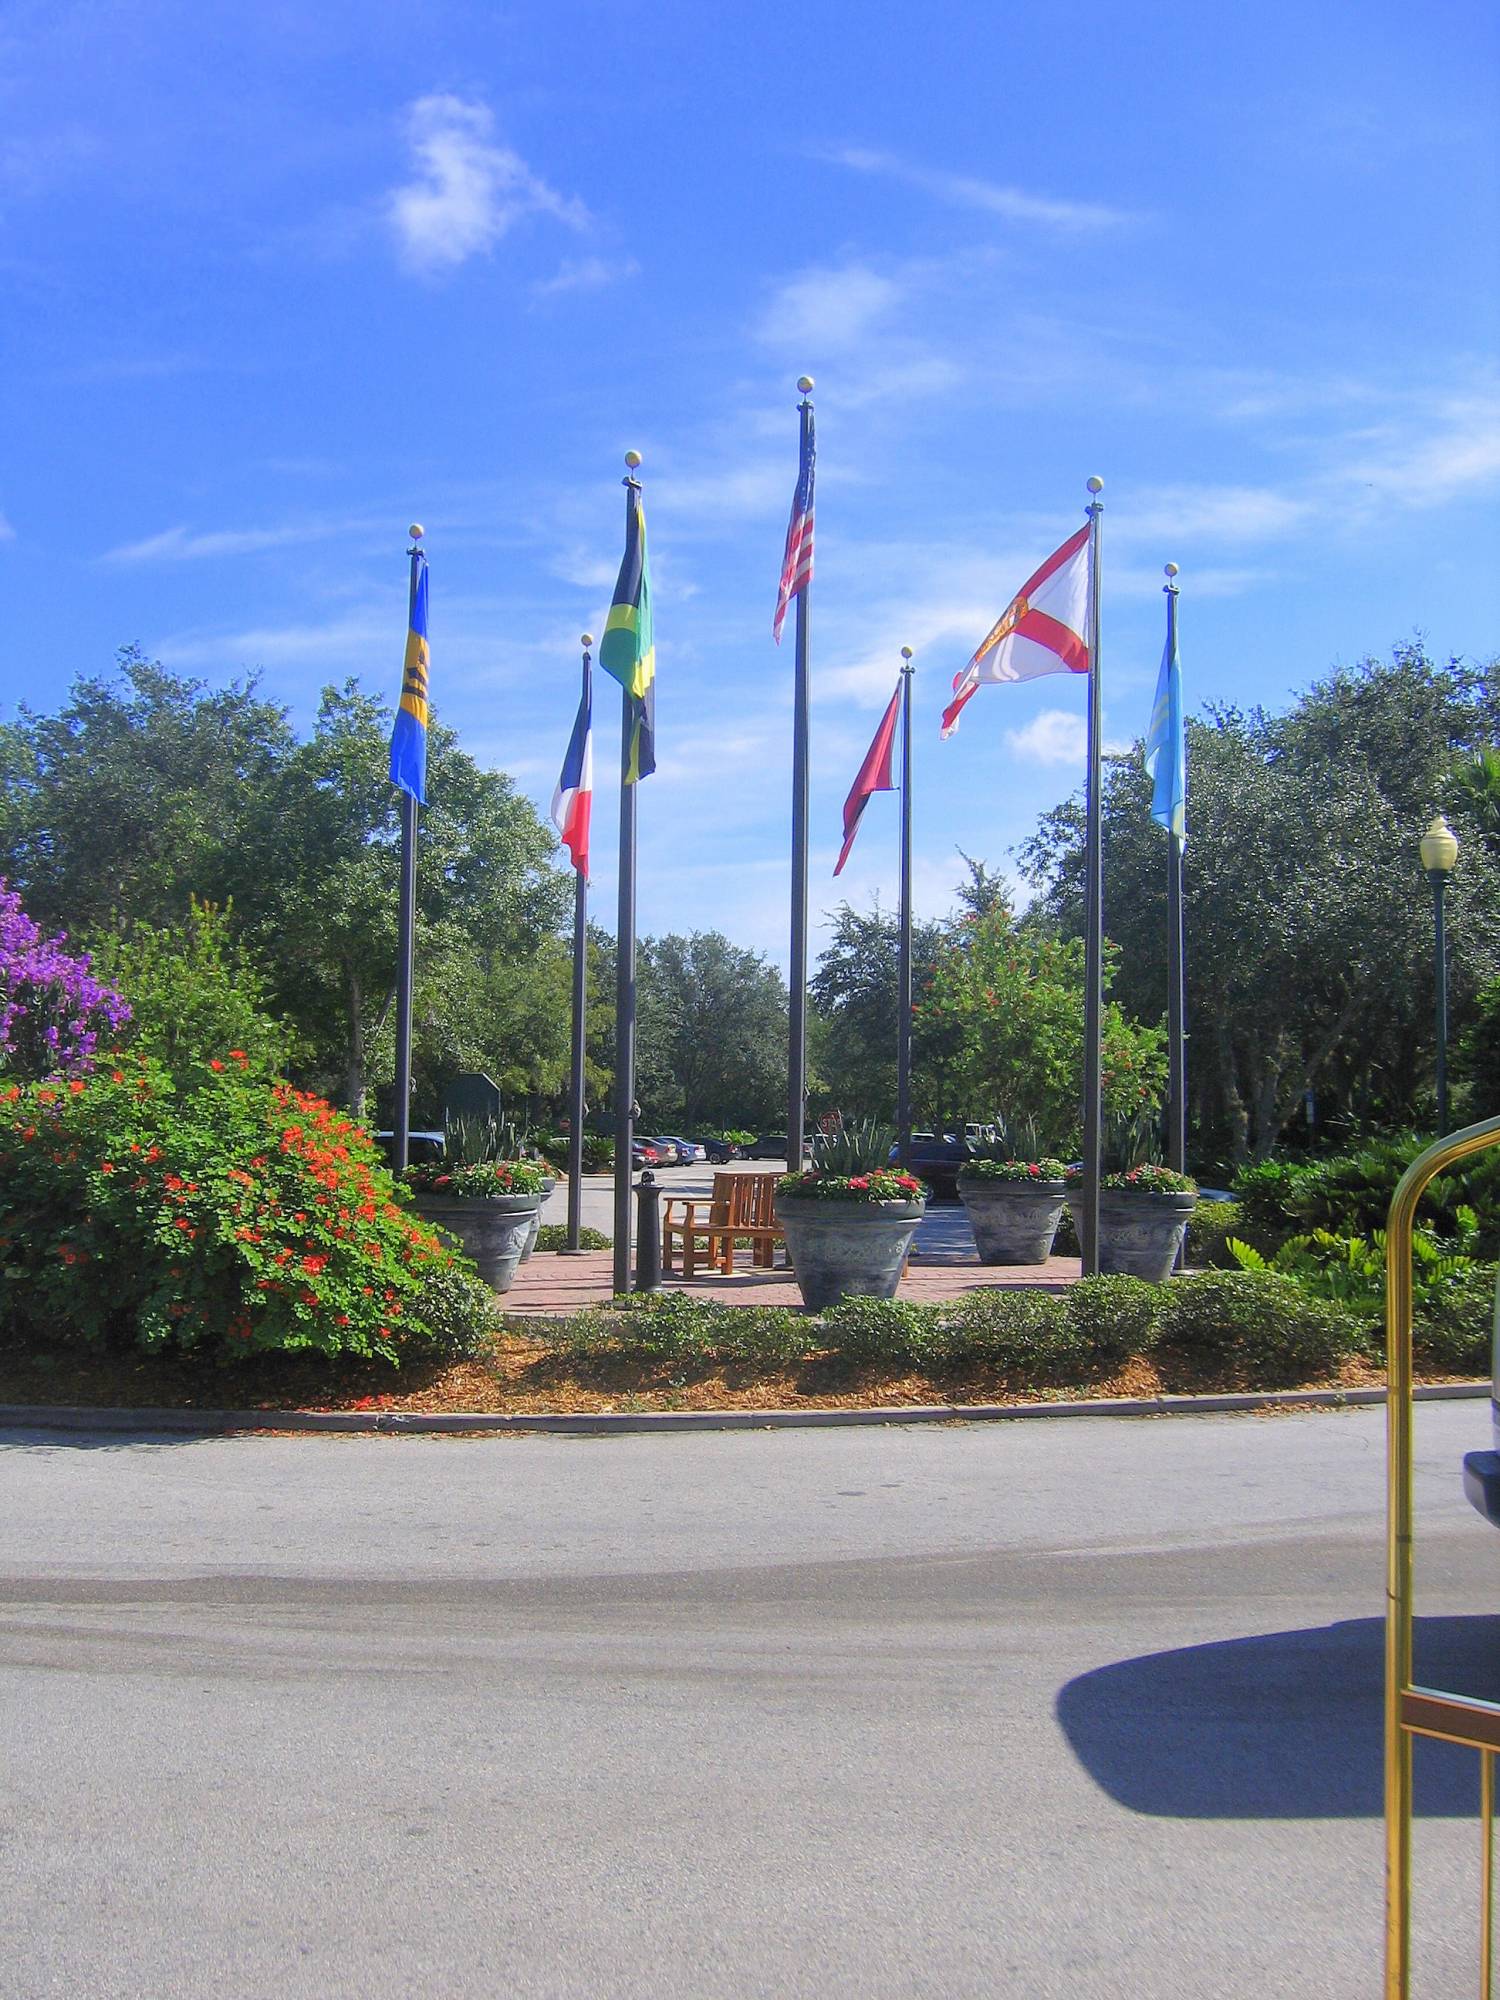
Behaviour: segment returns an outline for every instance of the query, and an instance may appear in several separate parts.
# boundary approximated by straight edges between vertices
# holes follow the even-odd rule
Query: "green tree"
[[[1495,727],[1495,670],[1435,665],[1412,647],[1327,677],[1281,715],[1219,707],[1188,724],[1189,838],[1184,871],[1188,977],[1189,1085],[1199,1165],[1267,1156],[1311,1092],[1344,1122],[1409,1124],[1424,1102],[1431,1070],[1432,914],[1416,858],[1416,840],[1448,788],[1455,761],[1474,756]],[[1150,787],[1136,755],[1108,767],[1104,796],[1104,921],[1120,953],[1117,993],[1128,1012],[1149,1018],[1159,1014],[1166,985],[1166,837],[1150,818]],[[1460,803],[1453,807],[1466,858],[1450,889],[1454,1018],[1462,1023],[1480,984],[1500,970],[1500,872]],[[1083,814],[1076,798],[1045,817],[1024,858],[1044,913],[1068,936],[1082,931]]]
[[[290,1053],[287,1028],[269,1014],[263,984],[230,934],[227,912],[194,900],[184,921],[164,929],[137,922],[124,937],[107,931],[98,940],[94,963],[131,1001],[131,1019],[121,1044],[157,1062],[181,1089],[193,1089],[201,1082],[205,1065],[236,1051],[249,1073],[266,1079],[285,1071]]]
[[[352,681],[324,690],[312,738],[293,749],[258,794],[239,857],[236,905],[276,1000],[299,1027],[311,1076],[361,1112],[369,1085],[392,1076],[399,861],[399,802],[386,777],[389,711]],[[504,774],[483,771],[435,717],[428,730],[428,805],[421,815],[417,875],[418,966],[413,1025],[430,1049],[453,1048],[463,1040],[505,1067],[531,1061],[524,1016],[472,1026],[475,998],[505,991],[495,983],[504,961],[531,961],[560,923],[567,894],[565,880],[549,865],[555,840]]]
[[[1018,923],[998,903],[986,913],[963,916],[949,930],[922,998],[919,1017],[927,1029],[944,1031],[950,1040],[949,1064],[964,1102],[980,1115],[1001,1114],[1012,1127],[1031,1121],[1047,1151],[1070,1153],[1080,1139],[1084,1044],[1084,947],[1081,939],[1064,939],[1033,924]],[[1165,1076],[1164,1031],[1133,1024],[1113,1001],[1105,1007],[1101,1027],[1103,1102],[1107,1115],[1136,1116],[1158,1108]]]
[[[877,899],[866,912],[844,903],[831,913],[832,931],[809,984],[811,1044],[819,1104],[853,1118],[893,1119],[896,1100],[896,1054],[899,963],[898,913],[881,907]],[[917,1014],[914,1020],[913,1105],[918,1125],[927,1120],[939,1123],[962,1105],[946,1090],[949,1080],[943,1065],[942,1037]],[[938,922],[913,925],[913,986],[919,995],[933,974],[945,928]]]
[[[696,1126],[763,1122],[773,1117],[785,1096],[789,998],[780,971],[757,953],[732,944],[722,933],[711,931],[642,940],[638,955],[638,1096],[650,1122],[679,1121],[689,1132]]]
[[[362,1111],[371,1083],[391,1078],[399,839],[397,797],[387,781],[390,712],[353,682],[325,690],[311,739],[298,742],[282,710],[260,699],[253,681],[216,690],[130,653],[122,654],[117,676],[79,680],[57,716],[23,711],[0,731],[0,866],[45,921],[92,935],[179,931],[195,898],[228,909],[232,937],[262,983],[268,1008],[288,1023],[298,1078]],[[429,730],[429,805],[420,822],[415,1060],[435,1109],[434,1077],[461,1052],[527,1089],[554,1090],[567,1060],[558,1050],[556,933],[567,899],[567,882],[550,864],[556,842],[506,776],[481,770],[438,720]]]
[[[293,745],[285,710],[260,698],[253,680],[215,689],[150,662],[133,648],[120,652],[116,675],[79,678],[57,715],[41,715],[22,704],[15,720],[0,727],[0,870],[22,890],[27,907],[44,926],[95,934],[135,922],[170,928],[185,921],[192,897],[223,904],[230,893],[233,859],[248,818]]]

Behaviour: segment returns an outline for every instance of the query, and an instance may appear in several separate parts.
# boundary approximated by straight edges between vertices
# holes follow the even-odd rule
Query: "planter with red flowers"
[[[451,1238],[474,1263],[482,1279],[498,1294],[509,1289],[544,1196],[545,1170],[530,1161],[492,1160],[467,1164],[442,1160],[409,1167],[404,1176],[419,1216]]]
[[[786,1174],[776,1184],[775,1211],[805,1306],[819,1311],[845,1297],[893,1298],[905,1267],[913,1239],[926,1207],[924,1185],[913,1175],[883,1168],[852,1174],[829,1173],[816,1166],[800,1174]]]
[[[1174,1268],[1190,1216],[1198,1200],[1196,1182],[1163,1166],[1147,1163],[1101,1176],[1099,1208],[1099,1266],[1101,1273],[1130,1275],[1165,1284]],[[1066,1172],[1069,1208],[1082,1241],[1079,1193],[1084,1179],[1081,1166],[1070,1166]]]
[[[980,1263],[988,1265],[1040,1265],[1048,1261],[1065,1204],[1066,1190],[1063,1162],[1049,1158],[1031,1161],[980,1158],[967,1161],[958,1175],[957,1190],[973,1230]]]

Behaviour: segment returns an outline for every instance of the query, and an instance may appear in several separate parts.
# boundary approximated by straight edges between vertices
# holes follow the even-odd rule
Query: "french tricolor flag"
[[[588,881],[589,835],[592,793],[591,693],[586,689],[582,696],[559,780],[552,799],[551,816],[564,845],[569,849],[575,869]]]

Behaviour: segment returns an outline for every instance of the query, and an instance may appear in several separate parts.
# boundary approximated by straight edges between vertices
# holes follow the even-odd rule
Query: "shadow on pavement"
[[[1055,1712],[1072,1750],[1097,1784],[1119,1803],[1144,1815],[1214,1819],[1380,1817],[1383,1812],[1382,1720],[1384,1623],[1365,1619],[1184,1648],[1114,1663],[1071,1681],[1059,1693]],[[1500,1616],[1419,1618],[1415,1633],[1415,1680],[1421,1685],[1488,1700],[1500,1700]],[[1468,1816],[1478,1811],[1478,1757],[1471,1750],[1432,1741],[1418,1741],[1414,1763],[1416,1812],[1427,1817]]]

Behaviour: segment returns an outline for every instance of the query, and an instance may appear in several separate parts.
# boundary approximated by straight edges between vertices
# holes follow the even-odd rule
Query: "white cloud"
[[[1023,726],[1005,731],[1005,739],[1012,752],[1035,765],[1083,770],[1087,748],[1086,720],[1082,711],[1047,709],[1040,712]],[[1112,740],[1106,732],[1100,751],[1105,758],[1127,755],[1132,747],[1129,740]]]
[[[1040,712],[1022,727],[1005,730],[1006,742],[1013,752],[1031,762],[1049,767],[1082,767],[1086,752],[1085,720],[1080,712],[1049,709]]]
[[[1445,399],[1413,435],[1402,437],[1386,430],[1359,438],[1341,475],[1351,489],[1417,507],[1441,505],[1500,482],[1500,394],[1481,393]]]
[[[1128,509],[1128,531],[1132,540],[1149,540],[1155,543],[1187,538],[1230,543],[1262,541],[1284,535],[1303,525],[1316,508],[1308,498],[1270,488],[1226,486],[1204,487],[1181,486],[1145,490],[1133,496]]]
[[[541,301],[571,293],[599,290],[638,275],[640,267],[636,259],[628,258],[613,264],[599,256],[580,260],[566,260],[551,278],[535,282],[529,289],[534,300]]]
[[[256,553],[361,530],[367,523],[341,522],[284,524],[267,528],[194,532],[183,526],[175,526],[138,541],[112,548],[99,559],[103,562],[126,565],[162,561],[176,562],[227,557]]]
[[[780,287],[764,315],[760,330],[762,339],[774,345],[799,345],[819,350],[852,346],[878,325],[901,296],[901,289],[895,281],[857,263],[836,268],[808,270]]]
[[[164,639],[153,649],[171,664],[281,667],[306,663],[317,667],[343,663],[351,673],[367,667],[371,657],[397,656],[402,618],[392,605],[390,616],[382,617],[367,611],[354,612],[327,623],[256,627],[225,634],[190,633]]]
[[[577,229],[589,220],[581,203],[558,194],[533,173],[516,152],[492,141],[493,115],[485,105],[448,94],[431,94],[414,101],[407,114],[407,140],[419,178],[391,192],[387,212],[405,262],[421,272],[455,266],[492,247],[522,216],[545,213]]]
[[[1074,231],[1117,227],[1132,220],[1126,213],[1103,205],[1040,196],[1014,187],[905,162],[888,153],[860,148],[839,148],[819,155],[860,173],[881,175],[902,181],[951,204],[973,208],[1012,220]]]

